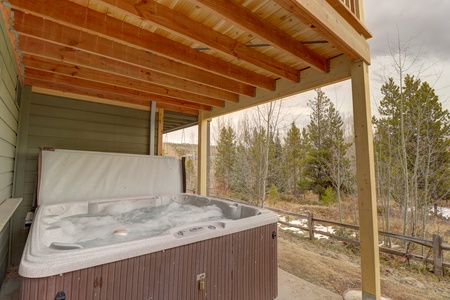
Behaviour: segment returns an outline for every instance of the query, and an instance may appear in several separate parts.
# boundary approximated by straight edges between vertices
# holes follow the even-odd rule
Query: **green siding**
[[[2,19],[0,22],[0,73],[1,77],[0,86],[0,204],[6,199],[12,197],[12,192],[13,176],[11,176],[14,170],[15,149],[17,142],[18,119],[19,111],[16,101],[17,72],[9,45],[5,28]]]
[[[0,15],[0,205],[7,199],[12,197],[13,192],[14,170],[16,151],[18,126],[19,110],[16,100],[17,100],[16,89],[18,82],[18,73],[11,49],[4,22]],[[2,284],[4,277],[9,266],[9,256],[10,226],[11,222],[9,222],[0,233],[0,285]]]
[[[149,154],[149,112],[145,111],[46,95],[32,93],[30,87],[25,87],[22,100],[22,108],[20,114],[20,130],[18,150],[17,176],[15,186],[15,197],[23,197],[23,201],[16,214],[17,216],[13,222],[12,246],[13,250],[12,261],[15,264],[19,263],[22,251],[28,235],[28,229],[24,229],[24,220],[26,213],[32,209],[37,175],[37,163],[39,148],[50,147],[67,149],[142,154]]]

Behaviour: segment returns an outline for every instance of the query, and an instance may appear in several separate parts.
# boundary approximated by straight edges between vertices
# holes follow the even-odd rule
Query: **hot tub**
[[[154,194],[145,196],[93,199],[85,192],[84,199],[60,200],[66,189],[51,179],[40,190],[40,203],[25,248],[19,270],[21,277],[20,299],[121,299],[274,299],[277,295],[277,254],[276,231],[277,216],[270,211],[228,201],[182,193]],[[57,197],[44,197],[52,184]],[[63,159],[59,163],[65,167],[71,166],[70,160]],[[42,171],[48,170],[49,164],[44,161]],[[102,187],[109,189],[108,184],[98,182]],[[149,159],[139,156],[135,159]],[[66,178],[65,182],[75,182]]]

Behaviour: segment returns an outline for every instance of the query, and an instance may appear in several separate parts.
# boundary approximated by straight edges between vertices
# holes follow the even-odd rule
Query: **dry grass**
[[[280,230],[279,239],[279,266],[283,269],[306,280],[324,287],[340,294],[350,288],[360,288],[359,247],[352,245],[347,245],[334,240],[317,240],[311,241],[297,234]],[[408,261],[402,257],[384,254],[380,254],[382,293],[394,299],[450,299],[450,276],[448,271],[445,277],[438,277],[431,273],[432,266],[420,262]],[[271,206],[281,209],[305,215],[308,211],[314,212],[314,217],[337,221],[339,220],[337,203],[327,206],[320,205],[316,196],[309,195],[295,202],[279,202]],[[432,233],[441,233],[444,237],[444,242],[449,243],[445,238],[450,231],[450,221],[430,216],[427,222],[427,239],[431,240]],[[358,215],[356,198],[347,198],[341,203],[343,223],[356,224]],[[402,234],[402,215],[400,209],[394,208],[391,212],[391,232]],[[398,282],[401,277],[413,277],[425,285],[424,289]],[[450,251],[445,251],[444,261],[450,261]],[[383,230],[383,218],[379,215],[379,229]],[[422,247],[415,247],[415,253],[422,254]],[[427,254],[428,248],[425,248],[423,254]],[[399,241],[392,241],[397,244],[403,244]]]
[[[339,242],[331,240],[318,240],[312,241],[291,233],[280,231],[278,242],[278,259],[279,267],[305,280],[342,295],[348,289],[361,289],[361,283],[359,259],[359,251],[351,246],[346,246]],[[398,260],[395,267],[385,263],[385,258],[381,259],[381,282],[382,294],[396,300],[416,300],[431,299],[442,300],[450,298],[450,277],[437,277],[429,272],[421,272],[413,267],[410,267]],[[413,277],[425,285],[425,289],[399,282],[401,277]]]

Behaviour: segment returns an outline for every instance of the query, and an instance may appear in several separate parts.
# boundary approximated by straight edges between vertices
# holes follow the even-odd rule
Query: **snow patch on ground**
[[[444,218],[448,220],[450,219],[450,208],[446,207],[439,207],[438,205],[437,210],[438,215],[440,215]],[[431,207],[430,210],[433,214],[434,210],[433,207],[432,209]]]
[[[307,232],[302,230],[295,227],[289,227],[284,225],[278,224],[279,228],[283,230],[287,230],[300,234],[304,235],[308,235],[308,233]],[[315,224],[314,226],[315,230],[320,231],[327,232],[333,234],[335,233],[335,230],[331,227],[333,226],[324,226],[320,224]],[[289,222],[288,223],[296,226],[300,226],[305,228],[306,230],[307,228],[307,220],[305,219],[298,220],[289,220]],[[327,239],[330,237],[320,234],[316,233],[315,232],[314,237],[318,239]],[[288,222],[284,216],[279,216],[279,220],[284,222]]]

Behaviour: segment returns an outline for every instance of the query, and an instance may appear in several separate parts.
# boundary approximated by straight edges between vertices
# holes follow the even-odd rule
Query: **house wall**
[[[0,15],[0,111],[0,208],[5,199],[11,198],[13,191],[14,168],[17,139],[19,111],[19,106],[17,102],[17,95],[18,73],[3,19]],[[0,286],[3,280],[8,267],[10,232],[10,222],[8,222],[0,232]]]
[[[24,227],[25,215],[34,208],[34,204],[37,175],[37,168],[39,148],[48,147],[67,149],[140,154],[149,154],[149,112],[135,109],[114,106],[41,94],[33,93],[30,87],[26,85],[22,97],[22,107],[20,115],[20,131],[19,135],[16,180],[14,187],[15,197],[23,197],[22,203],[15,215],[12,224],[12,264],[18,264],[28,235],[28,229]]]

